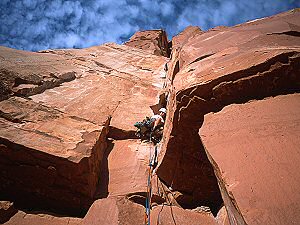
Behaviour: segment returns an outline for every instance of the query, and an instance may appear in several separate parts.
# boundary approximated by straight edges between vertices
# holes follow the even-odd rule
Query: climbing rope
[[[147,194],[145,204],[145,225],[150,225],[151,223],[150,215],[151,211],[151,207],[152,189],[152,175],[153,169],[155,166],[157,162],[157,153],[158,155],[157,149],[157,145],[152,142],[152,137],[152,133],[150,133],[150,145],[151,143],[149,154],[149,166],[148,171],[147,190]],[[168,204],[170,207],[172,219],[175,225],[176,225],[176,222],[174,217],[172,205],[172,201],[170,200],[162,183],[159,179],[158,179],[161,185],[163,192],[167,199]],[[164,207],[164,203],[158,215],[157,222],[158,225],[160,221],[160,215]],[[154,151],[152,154],[152,143],[154,144]],[[169,192],[172,194],[173,198],[175,198],[172,192]],[[159,187],[158,190],[159,192]]]
[[[148,173],[147,190],[147,194],[145,206],[146,210],[145,211],[145,225],[150,225],[150,217],[151,207],[152,189],[152,182],[151,184],[152,176],[152,171],[156,162],[157,154],[157,146],[155,145],[154,151],[152,155],[152,143],[154,144],[152,141],[152,133],[150,133],[150,140],[151,148],[150,146],[149,164]]]
[[[160,185],[162,188],[164,194],[167,200],[167,205],[171,206],[170,207],[170,208],[172,219],[174,223],[174,225],[177,225],[175,220],[172,205],[173,207],[172,203],[173,202],[169,199],[168,194],[167,194],[163,184],[162,183],[159,179],[158,179],[160,183]],[[164,207],[164,203],[159,213],[158,212],[157,223],[156,225],[159,225],[160,223],[160,215]],[[170,192],[173,197],[174,198],[175,198],[172,192],[170,190]]]

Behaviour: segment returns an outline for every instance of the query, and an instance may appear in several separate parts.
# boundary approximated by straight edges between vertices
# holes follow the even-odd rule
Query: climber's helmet
[[[167,114],[166,113],[166,108],[162,108],[158,111],[161,113]]]

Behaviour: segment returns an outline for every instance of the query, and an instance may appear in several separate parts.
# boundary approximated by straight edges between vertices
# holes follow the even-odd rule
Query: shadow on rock
[[[97,189],[97,191],[95,195],[95,199],[99,199],[108,197],[109,192],[108,191],[109,177],[108,158],[108,157],[114,146],[113,140],[112,139],[108,139],[110,140],[107,140],[107,148],[105,151],[102,161],[101,172],[99,178],[99,183]]]

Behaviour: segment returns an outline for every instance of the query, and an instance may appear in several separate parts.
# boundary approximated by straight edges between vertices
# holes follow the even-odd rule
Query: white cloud
[[[256,0],[252,1],[246,0],[237,1],[213,0],[191,0],[187,1],[181,0],[113,0],[109,1],[103,0],[72,0],[67,1],[57,0],[0,0],[0,45],[21,49],[32,50],[38,50],[50,48],[59,48],[86,47],[112,41],[119,43],[126,40],[136,31],[140,29],[149,29],[166,28],[168,33],[172,36],[176,34],[189,25],[197,25],[204,29],[208,29],[215,26],[222,25],[232,25],[244,22],[248,20],[271,15],[286,10],[300,6],[300,2],[292,1],[268,0]]]

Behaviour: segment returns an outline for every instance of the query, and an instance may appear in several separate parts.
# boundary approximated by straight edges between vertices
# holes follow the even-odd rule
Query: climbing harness
[[[137,130],[135,134],[138,138],[145,139],[149,138],[151,133],[152,126],[154,122],[150,117],[146,117],[142,122],[137,122],[133,125],[137,128]]]
[[[162,138],[163,126],[164,125],[161,125],[157,126],[153,131],[153,124],[155,120],[154,118],[147,117],[141,122],[137,122],[133,125],[137,128],[137,130],[135,134],[138,138],[141,138],[141,140],[148,140],[154,144],[154,145],[160,142]]]

